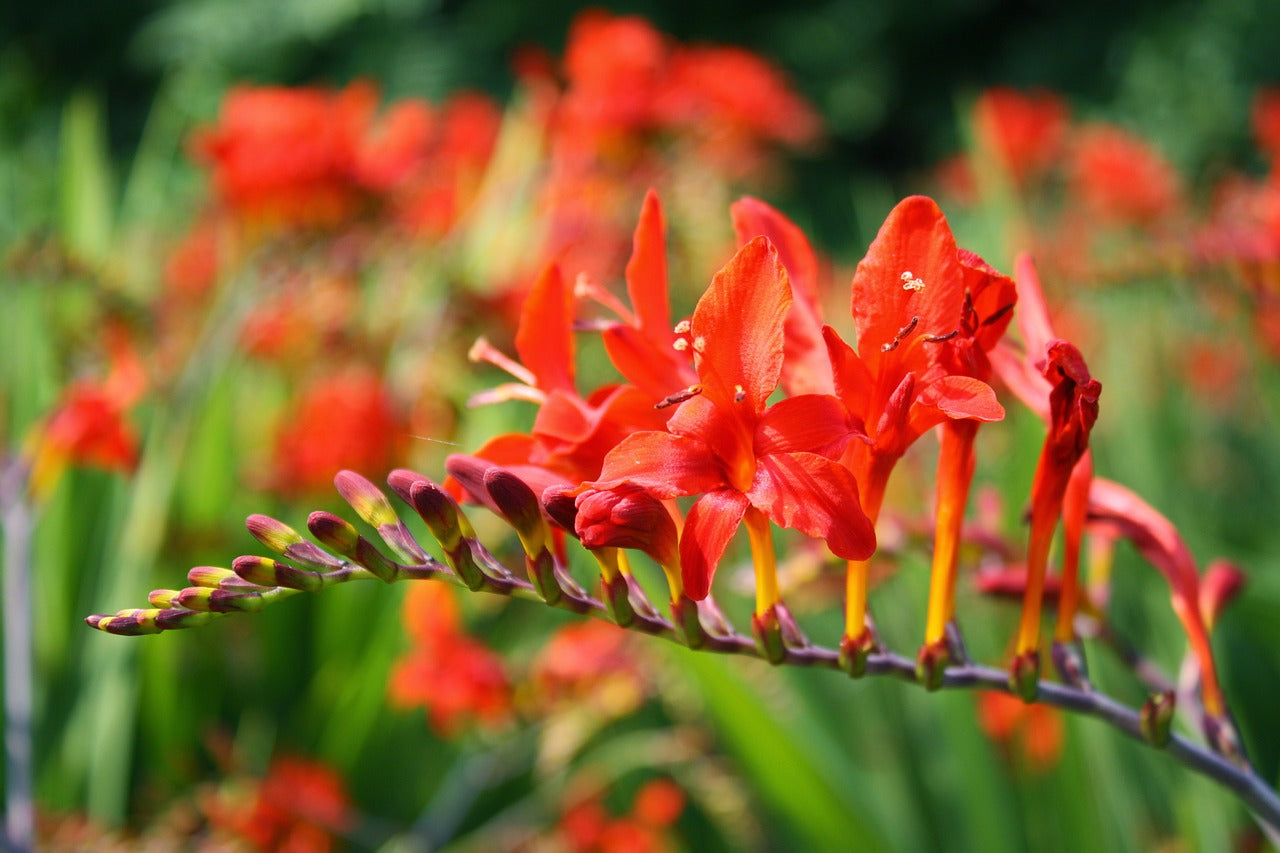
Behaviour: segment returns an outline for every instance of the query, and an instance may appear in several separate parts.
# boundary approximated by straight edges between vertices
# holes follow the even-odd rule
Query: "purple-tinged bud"
[[[359,534],[355,527],[345,520],[331,513],[324,511],[315,511],[310,514],[307,521],[307,526],[311,533],[323,544],[349,559],[355,559],[360,538]]]
[[[159,633],[164,628],[156,624],[155,615],[141,616],[139,614],[159,614],[160,610],[138,610],[123,610],[113,615],[92,615],[86,618],[86,623],[97,630],[120,636],[134,636]]]
[[[254,513],[246,518],[246,526],[252,536],[272,552],[283,554],[291,547],[305,542],[304,538],[287,524],[269,516]]]
[[[493,466],[483,475],[483,485],[493,504],[517,533],[528,556],[532,557],[545,550],[548,530],[542,515],[538,497],[525,482],[510,472],[498,466]]]
[[[428,477],[408,469],[394,469],[387,477],[388,486],[405,502],[412,505],[411,492],[414,485],[418,483],[431,483]]]
[[[151,618],[156,630],[172,630],[203,626],[218,618],[219,613],[197,611],[181,608],[172,608],[157,611]]]
[[[1170,740],[1171,726],[1176,708],[1176,695],[1174,691],[1165,691],[1150,696],[1140,710],[1139,723],[1141,733],[1147,741],[1157,748],[1164,748]]]
[[[484,483],[484,476],[492,468],[496,467],[495,463],[468,454],[453,454],[446,458],[445,469],[463,488],[471,499],[486,506],[497,514],[502,515],[501,511],[493,501]]]
[[[614,547],[641,550],[664,567],[679,566],[679,545],[675,523],[665,506],[641,487],[629,484],[624,484],[613,489],[603,491],[588,489],[576,498],[577,515],[575,526],[583,545],[588,548]]]
[[[148,603],[154,608],[163,609],[178,606],[177,599],[180,594],[179,590],[165,589],[157,589],[151,591],[148,596]]]
[[[261,587],[281,587],[311,592],[320,591],[326,584],[325,576],[319,573],[294,567],[269,558],[252,555],[244,555],[236,558],[233,562],[233,569],[236,575],[251,584]]]
[[[1034,702],[1038,695],[1038,687],[1041,668],[1039,652],[1033,649],[1016,655],[1011,665],[1008,683],[1013,694],[1021,698],[1027,703]]]
[[[1202,725],[1206,740],[1214,750],[1239,766],[1248,766],[1238,733],[1233,723],[1225,717],[1218,717],[1206,714],[1202,721]]]
[[[543,513],[552,523],[576,537],[577,533],[575,526],[577,515],[575,488],[567,486],[551,486],[544,490],[540,499]]]
[[[376,528],[385,525],[395,525],[399,520],[385,494],[373,483],[358,473],[348,470],[342,470],[335,476],[334,483],[338,492],[363,521]]]
[[[436,539],[447,554],[458,549],[462,536],[470,535],[462,526],[465,520],[453,498],[438,485],[428,480],[414,482],[410,489],[409,502],[424,521],[432,535]]]
[[[246,584],[236,573],[226,568],[209,566],[192,567],[188,572],[187,577],[190,584],[197,587],[220,588],[247,588],[251,585]]]
[[[180,591],[174,600],[175,604],[186,609],[219,613],[224,612],[255,612],[261,610],[265,605],[260,592],[240,592],[198,587],[189,587]]]

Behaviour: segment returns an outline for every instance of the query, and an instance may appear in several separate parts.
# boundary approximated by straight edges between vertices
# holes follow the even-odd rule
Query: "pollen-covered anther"
[[[705,352],[706,346],[706,338],[703,336],[696,336],[692,342],[692,347],[695,353],[701,354]]]
[[[689,346],[689,342],[687,338],[679,338],[674,341],[672,346],[676,351],[681,352],[688,350]]]
[[[691,329],[691,321],[688,319],[684,319],[677,323],[673,330],[674,334],[679,335],[687,335]]]
[[[911,271],[905,271],[901,274],[900,279],[903,283],[902,290],[918,292],[923,290],[926,286],[923,280],[915,277]]]

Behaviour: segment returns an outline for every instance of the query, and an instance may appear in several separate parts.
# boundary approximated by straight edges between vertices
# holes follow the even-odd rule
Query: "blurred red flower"
[[[999,87],[986,90],[975,103],[973,112],[974,130],[978,146],[983,153],[994,157],[1015,185],[1024,186],[1031,180],[1046,173],[1058,160],[1061,154],[1069,120],[1069,110],[1064,101],[1055,94],[1042,90],[1023,93],[1013,89]]]
[[[1039,703],[1027,703],[1015,696],[999,692],[984,692],[979,695],[978,721],[984,732],[993,740],[1017,751],[1026,758],[1029,767],[1034,771],[1042,772],[1054,766],[1060,757],[1064,738],[1064,726],[1061,714],[1056,708]]]
[[[414,646],[396,665],[388,685],[388,695],[392,705],[403,708],[424,707],[434,730],[443,737],[452,737],[472,722],[491,727],[500,726],[509,719],[511,712],[511,691],[501,658],[464,632],[453,591],[442,583],[417,583],[410,586],[404,605],[403,619]]]
[[[394,467],[407,438],[403,421],[377,374],[365,368],[352,368],[342,372],[318,377],[301,393],[276,436],[272,485],[285,493],[311,492],[329,488],[336,473],[342,469],[384,471]]]
[[[201,806],[211,824],[249,843],[258,849],[294,853],[321,853],[335,848],[334,834],[346,831],[355,820],[343,781],[336,771],[319,763],[295,757],[279,757],[273,761],[266,778],[254,783],[248,792],[221,789],[202,798]]]
[[[1150,143],[1118,127],[1102,124],[1083,127],[1072,140],[1068,173],[1069,189],[1091,214],[1109,221],[1137,225],[1148,225],[1177,211],[1181,202],[1181,189],[1178,175],[1171,165]]]

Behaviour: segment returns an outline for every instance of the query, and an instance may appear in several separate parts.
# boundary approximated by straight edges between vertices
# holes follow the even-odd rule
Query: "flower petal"
[[[968,376],[953,375],[941,377],[923,389],[911,406],[910,421],[912,433],[921,434],[946,419],[960,420],[965,419],[989,422],[1003,420],[1006,411],[996,398],[994,390],[985,382]]]
[[[572,392],[574,388],[574,363],[575,351],[572,327],[572,292],[566,285],[558,268],[553,264],[547,266],[534,285],[523,305],[515,340],[515,346],[521,361],[536,377],[538,388],[544,391],[561,390]]]
[[[789,452],[810,452],[834,458],[838,457],[849,440],[865,433],[859,424],[855,421],[839,398],[829,395],[810,394],[787,398],[778,402],[765,411],[756,427],[754,447],[756,455]]]
[[[782,384],[790,394],[816,393],[831,393],[833,388],[830,364],[822,338],[822,323],[820,297],[818,289],[819,261],[806,236],[796,225],[771,206],[755,198],[745,197],[732,205],[731,211],[739,245],[744,245],[753,237],[764,235],[774,244],[791,283],[794,300],[785,322],[785,355],[782,372]]]
[[[630,483],[641,486],[659,499],[702,493],[724,486],[725,476],[716,458],[706,443],[696,439],[658,431],[646,431],[631,434],[606,456],[599,481],[590,485],[594,488],[604,490],[623,483]]]
[[[878,374],[884,346],[892,344],[903,329],[916,317],[913,335],[942,335],[954,331],[961,317],[964,297],[964,281],[958,258],[956,242],[944,215],[933,200],[922,196],[913,196],[902,201],[892,210],[856,271],[853,280],[853,312],[857,328],[858,351],[873,376]],[[909,348],[904,341],[892,351],[909,352]]]
[[[695,308],[691,328],[694,352],[699,353],[697,371],[706,393],[718,404],[726,407],[745,406],[747,412],[758,414],[777,386],[783,359],[783,327],[792,299],[787,275],[772,244],[765,237],[758,237],[742,247],[716,275]]]
[[[844,559],[867,559],[876,549],[875,527],[861,508],[856,479],[843,465],[813,453],[783,453],[762,456],[758,459],[755,479],[748,495],[751,504],[767,514],[773,522],[825,540],[833,554]]]
[[[641,331],[652,340],[664,335],[668,347],[673,339],[668,292],[668,278],[665,239],[665,221],[657,193],[651,188],[646,194],[633,239],[633,251],[625,271],[628,294]]]
[[[695,601],[707,598],[719,560],[723,555],[749,504],[746,496],[736,490],[720,489],[705,493],[692,507],[686,519],[680,542],[680,548],[683,582],[686,594]]]
[[[605,328],[601,333],[606,352],[612,364],[625,379],[639,388],[648,396],[650,405],[676,391],[695,383],[698,379],[687,360],[681,360],[672,346],[675,337],[668,328],[665,342],[660,345],[653,337],[633,327],[619,323]]]

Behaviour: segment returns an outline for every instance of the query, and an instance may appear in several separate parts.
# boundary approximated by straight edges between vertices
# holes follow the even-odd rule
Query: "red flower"
[[[979,695],[979,724],[988,737],[996,741],[1016,748],[1025,756],[1031,769],[1042,772],[1051,768],[1060,758],[1064,736],[1064,727],[1061,714],[1056,708],[1038,703],[1025,703],[1016,697],[1001,692],[984,692]]]
[[[503,725],[511,715],[511,692],[501,658],[464,632],[452,589],[440,583],[412,584],[403,605],[405,626],[414,642],[414,648],[396,664],[387,687],[390,702],[397,707],[425,707],[432,726],[442,737],[452,737],[473,721],[491,727]]]
[[[530,683],[540,705],[551,708],[589,705],[611,715],[625,713],[637,706],[648,687],[646,678],[631,651],[631,637],[628,632],[608,622],[592,620],[565,626],[557,631],[539,653],[530,671]]]
[[[32,492],[38,496],[46,495],[69,464],[83,465],[107,470],[132,471],[138,460],[138,437],[126,418],[126,411],[143,395],[147,382],[144,368],[132,344],[124,334],[114,331],[107,334],[107,345],[111,366],[108,376],[101,382],[79,381],[66,388],[60,401],[28,437],[25,453],[30,461],[30,481]]]
[[[1181,194],[1178,176],[1170,164],[1147,142],[1117,127],[1106,125],[1095,125],[1082,129],[1073,141],[1069,171],[1069,185],[1071,190],[1093,216],[1118,223],[1146,225],[1173,213],[1180,204]]]
[[[864,422],[869,441],[850,441],[842,459],[858,480],[867,514],[874,521],[878,516],[888,478],[899,458],[921,434],[949,419],[1000,420],[1005,412],[986,383],[966,373],[959,351],[942,346],[960,336],[967,318],[966,297],[982,279],[996,274],[974,254],[959,251],[943,213],[931,199],[915,195],[899,203],[890,214],[855,273],[852,290],[858,345],[856,352],[829,327],[824,330],[837,390],[851,423]],[[850,564],[847,582],[846,636],[856,640],[865,635],[866,564]]]
[[[789,398],[766,410],[766,400],[777,386],[783,357],[783,325],[791,301],[790,288],[775,249],[762,237],[745,245],[715,277],[696,308],[687,333],[700,383],[667,424],[668,432],[649,431],[632,434],[607,455],[596,489],[608,489],[627,483],[641,486],[661,500],[683,495],[701,495],[689,513],[681,540],[681,564],[687,594],[696,601],[707,596],[717,563],[744,515],[754,531],[767,533],[767,519],[823,539],[842,558],[863,558],[874,550],[874,532],[859,503],[856,482],[843,467],[813,452],[791,452],[797,447],[814,450],[849,437],[835,399],[814,395]],[[777,590],[758,589],[758,608],[773,605]]]
[[[1060,158],[1069,120],[1068,106],[1056,94],[1041,90],[1025,93],[1005,88],[994,88],[985,91],[974,105],[974,131],[980,152],[995,159],[1016,186],[1021,187],[1050,169]]]
[[[376,93],[369,85],[357,84],[337,93],[316,89],[272,87],[237,87],[226,96],[218,126],[200,132],[194,145],[197,156],[213,165],[213,180],[223,203],[242,216],[275,224],[294,225],[332,225],[351,214],[360,199],[351,178],[355,150],[376,107]]]
[[[272,761],[267,777],[256,784],[247,796],[236,796],[229,793],[214,793],[202,799],[202,806],[211,823],[263,850],[322,853],[334,848],[334,834],[346,831],[355,820],[342,778],[334,770],[316,762],[294,757],[279,757]]]
[[[407,436],[401,419],[379,377],[367,369],[356,368],[337,374],[319,377],[303,391],[277,435],[275,446],[275,465],[272,480],[276,487],[291,493],[314,491],[329,488],[336,473],[344,469],[375,471],[393,468]]]
[[[1252,125],[1255,139],[1260,149],[1272,159],[1280,157],[1280,88],[1266,87],[1255,93],[1252,106]]]

